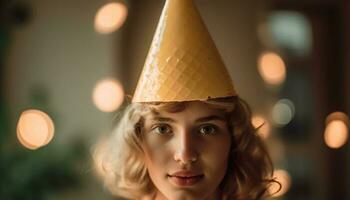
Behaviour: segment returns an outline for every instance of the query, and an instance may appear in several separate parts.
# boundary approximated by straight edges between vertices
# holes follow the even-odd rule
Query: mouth
[[[189,172],[177,172],[179,173],[175,173],[167,176],[170,181],[171,182],[177,186],[181,187],[192,186],[200,182],[204,177],[204,175],[202,174],[196,174]]]

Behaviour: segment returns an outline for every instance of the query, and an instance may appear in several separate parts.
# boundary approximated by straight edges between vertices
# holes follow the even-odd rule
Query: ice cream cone
[[[231,78],[211,37],[192,0],[167,0],[161,16],[142,72],[135,92],[133,98],[132,102],[164,102],[183,101],[206,100],[214,98],[227,97],[236,95]]]

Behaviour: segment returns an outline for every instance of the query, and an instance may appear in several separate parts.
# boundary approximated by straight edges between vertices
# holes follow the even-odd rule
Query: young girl
[[[196,101],[172,103],[133,103],[126,108],[113,137],[110,141],[111,147],[105,160],[106,180],[107,186],[121,196],[133,199],[176,199],[208,199],[253,200],[262,198],[266,193],[268,185],[272,182],[270,178],[272,170],[271,162],[262,142],[251,123],[250,111],[246,103],[236,96],[227,98],[221,98],[205,101]]]
[[[267,152],[263,144],[251,122],[251,114],[248,105],[239,97],[234,89],[232,82],[216,48],[191,0],[167,0],[152,45],[132,101],[121,113],[121,117],[112,137],[104,147],[108,149],[102,156],[102,165],[104,169],[106,185],[116,194],[123,197],[132,199],[179,200],[217,200],[221,199],[238,200],[256,200],[268,196],[267,187],[274,181],[271,177],[273,168]]]

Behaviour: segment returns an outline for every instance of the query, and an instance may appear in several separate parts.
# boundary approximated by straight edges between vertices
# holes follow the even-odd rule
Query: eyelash
[[[210,135],[215,134],[217,133],[219,129],[217,125],[211,124],[202,124],[204,125],[200,125],[198,129],[198,133],[202,135]],[[170,125],[166,124],[158,124],[154,125],[151,129],[153,133],[154,131],[156,134],[163,135],[169,133],[173,132],[172,131],[172,129]],[[213,129],[214,130],[210,133],[203,133],[201,132],[202,128],[206,128],[204,127],[209,127]],[[167,128],[167,131],[163,133],[158,132],[157,129],[159,128]]]
[[[163,128],[164,127],[168,128],[167,134],[169,132],[171,132],[171,127],[167,124],[158,124],[154,125],[151,129],[153,133],[154,132],[157,134],[162,135],[167,133],[161,133],[157,132],[158,127],[159,128]]]
[[[217,128],[219,127],[213,124],[204,124],[200,126],[199,129],[199,133],[203,135],[212,135],[217,133],[219,128]],[[213,129],[213,132],[209,133],[202,133],[201,130],[202,128],[206,128],[204,127],[209,127]]]

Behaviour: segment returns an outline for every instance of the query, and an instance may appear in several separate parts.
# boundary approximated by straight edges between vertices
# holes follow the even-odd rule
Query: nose
[[[175,144],[174,159],[177,162],[182,165],[187,165],[197,161],[198,157],[198,153],[196,150],[197,146],[196,141],[193,135],[188,131],[183,131],[177,135]]]

